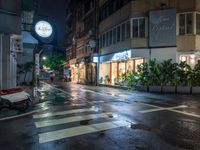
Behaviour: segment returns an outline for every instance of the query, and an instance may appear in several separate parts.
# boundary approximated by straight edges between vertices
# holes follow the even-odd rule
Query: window
[[[111,29],[109,33],[109,37],[110,41],[109,39],[109,43],[111,46],[113,39],[113,34]]]
[[[121,40],[124,41],[125,39],[125,26],[126,28],[125,24],[126,23],[122,24],[121,29],[122,31],[121,36]]]
[[[193,33],[193,14],[191,13],[187,13],[185,14],[180,14],[179,17],[179,33],[180,35],[191,34]]]
[[[107,31],[106,33],[106,40],[105,38],[106,42],[106,45],[104,46],[108,46],[109,44],[109,35]]]
[[[200,34],[200,14],[196,14],[196,34]]]
[[[117,29],[117,42],[120,42],[121,34],[121,26],[118,26]]]
[[[103,34],[102,47],[105,47],[105,33]]]
[[[113,44],[115,44],[117,40],[116,28],[114,28],[113,31]]]
[[[134,21],[132,22],[133,24],[133,28],[132,26],[133,32],[133,37],[136,38],[144,38],[145,36],[145,18],[137,18],[132,20]]]
[[[126,26],[126,38],[125,36],[126,39],[130,38],[130,21],[127,21]]]

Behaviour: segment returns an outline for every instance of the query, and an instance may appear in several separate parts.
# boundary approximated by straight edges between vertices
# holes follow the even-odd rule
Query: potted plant
[[[194,68],[191,76],[192,86],[192,93],[195,94],[200,94],[200,60],[198,60],[198,61]]]
[[[160,64],[155,60],[157,59],[152,59],[154,60],[150,60],[149,63],[149,92],[161,92],[161,68]]]
[[[108,85],[109,83],[110,85],[110,79],[109,75],[106,75],[105,78],[104,83]]]
[[[137,72],[138,78],[137,83],[135,87],[135,89],[139,91],[143,91],[147,92],[148,91],[149,79],[148,64],[149,63],[145,62],[137,66]]]
[[[185,62],[181,62],[177,67],[177,93],[188,94],[192,93],[191,92],[191,80],[190,75],[192,71],[191,67]]]
[[[176,86],[176,73],[177,65],[178,65],[177,63],[173,63],[172,60],[173,59],[169,59],[164,61],[161,63],[161,76],[162,88],[162,92],[165,93],[175,93],[176,88],[175,84]]]

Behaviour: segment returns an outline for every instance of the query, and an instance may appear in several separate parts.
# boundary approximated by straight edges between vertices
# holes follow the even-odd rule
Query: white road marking
[[[200,118],[200,115],[195,114],[191,113],[183,112],[185,111],[174,110],[170,110],[170,111],[182,114],[194,117]]]
[[[60,119],[54,119],[42,121],[35,122],[36,127],[38,128],[50,126],[59,125],[73,122],[87,120],[101,118],[108,118],[110,114],[111,115],[113,114],[111,113],[102,113],[100,114],[96,114],[84,115],[71,117],[67,117]]]
[[[71,104],[71,106],[86,106],[86,104],[73,104],[75,103]]]
[[[105,101],[87,101],[87,103],[92,104],[105,103]]]
[[[76,113],[84,112],[95,111],[95,109],[93,108],[88,108],[84,109],[77,109],[65,111],[54,112],[50,112],[42,114],[39,114],[33,115],[33,118],[36,118],[34,119],[39,118],[52,117],[53,116],[64,115]]]
[[[114,122],[110,122],[95,124],[84,126],[74,127],[66,129],[59,130],[50,132],[44,133],[39,134],[39,143],[44,143],[61,139],[68,138],[81,135],[92,133],[98,132],[102,131],[116,128],[120,127],[127,126],[130,124],[124,121],[112,121]]]
[[[42,83],[50,87],[51,88],[53,88],[66,94],[69,95],[70,93],[56,87],[49,84],[45,82],[40,81],[42,82]]]
[[[161,107],[155,106],[158,107],[158,108],[151,109],[139,111],[141,113],[147,113],[159,111],[167,110],[171,111],[170,110],[182,108],[187,108],[187,106],[185,105],[179,105],[181,106],[171,107]],[[152,106],[151,105],[151,107],[152,107]]]
[[[11,116],[9,117],[1,118],[0,121],[3,121],[16,118],[25,116],[36,113],[42,111],[43,111],[43,109],[39,109],[37,110],[36,110],[29,112],[18,115]]]
[[[199,118],[200,118],[200,115],[198,114],[189,113],[184,111],[176,110],[175,109],[183,108],[187,108],[189,106],[183,105],[182,105],[174,107],[166,107],[168,108],[164,107],[160,107],[155,105],[143,103],[144,102],[139,102],[139,104],[145,105],[147,106],[154,107],[154,109],[145,110],[141,111],[138,112],[143,113],[147,113],[159,111],[165,110],[178,113],[181,114],[194,117]]]

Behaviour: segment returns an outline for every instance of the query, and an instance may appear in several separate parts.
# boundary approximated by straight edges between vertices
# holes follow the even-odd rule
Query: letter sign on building
[[[35,27],[35,31],[38,35],[39,36],[43,38],[47,38],[51,36],[53,32],[53,29],[50,23],[46,21],[40,21],[36,23]]]
[[[149,43],[150,47],[157,47],[172,46],[176,46],[176,10],[174,9],[166,9],[164,10],[156,10],[150,11],[149,18]]]

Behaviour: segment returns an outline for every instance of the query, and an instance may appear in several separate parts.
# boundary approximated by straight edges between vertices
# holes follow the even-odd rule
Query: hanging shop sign
[[[35,31],[37,34],[39,36],[43,38],[47,38],[51,36],[53,32],[53,29],[50,23],[46,21],[38,21],[35,26]]]

